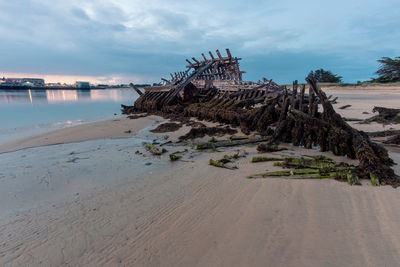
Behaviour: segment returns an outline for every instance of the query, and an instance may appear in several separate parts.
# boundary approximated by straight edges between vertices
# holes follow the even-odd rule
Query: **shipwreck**
[[[195,58],[187,59],[186,70],[172,73],[170,79],[162,78],[162,85],[145,87],[145,93],[131,85],[141,95],[135,102],[133,106],[122,106],[122,113],[127,114],[141,113],[156,114],[170,118],[180,118],[195,117],[201,120],[208,120],[238,127],[245,133],[256,132],[270,143],[285,142],[311,149],[318,149],[322,151],[330,151],[337,155],[356,159],[360,162],[357,171],[353,170],[345,175],[358,179],[370,179],[373,184],[390,185],[396,187],[400,185],[400,177],[396,175],[391,167],[394,163],[383,146],[371,141],[368,135],[351,127],[333,108],[332,100],[326,96],[311,76],[306,78],[307,84],[299,84],[296,80],[291,87],[279,85],[270,79],[263,78],[257,82],[243,81],[242,77],[245,72],[240,70],[239,63],[241,59],[232,56],[230,50],[226,48],[226,56],[222,56],[218,49],[215,56],[211,51],[206,58],[206,54],[202,54],[202,61]]]

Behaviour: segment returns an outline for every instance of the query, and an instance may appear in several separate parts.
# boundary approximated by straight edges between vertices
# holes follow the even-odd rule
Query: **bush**
[[[317,82],[321,82],[338,83],[342,83],[342,77],[332,73],[331,71],[325,71],[325,70],[321,68],[321,69],[314,71],[310,71],[309,76],[313,77]]]
[[[400,57],[391,58],[387,57],[383,57],[379,60],[377,60],[381,65],[378,71],[375,73],[379,75],[379,77],[374,81],[383,82],[395,82],[400,81]]]

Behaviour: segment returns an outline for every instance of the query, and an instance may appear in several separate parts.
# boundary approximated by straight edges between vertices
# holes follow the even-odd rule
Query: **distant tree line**
[[[381,64],[379,69],[376,73],[379,77],[377,78],[372,81],[385,83],[388,82],[396,82],[400,81],[400,57],[391,58],[389,57],[383,57],[377,61]]]
[[[378,70],[375,74],[377,74],[379,78],[374,78],[367,82],[389,83],[390,82],[400,82],[400,57],[396,57],[392,58],[388,57],[383,57],[376,61],[380,63],[380,66]],[[342,77],[332,73],[331,71],[327,71],[322,68],[311,72],[308,74],[313,77],[317,82],[340,83],[342,83]],[[358,83],[362,83],[359,80]]]
[[[331,71],[327,71],[321,68],[321,69],[316,70],[314,71],[310,71],[309,76],[313,77],[317,82],[337,83],[341,83],[342,81],[342,77],[332,73]]]

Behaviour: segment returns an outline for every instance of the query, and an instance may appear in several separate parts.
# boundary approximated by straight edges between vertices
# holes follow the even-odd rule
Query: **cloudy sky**
[[[30,75],[43,76],[50,80],[70,80],[82,78],[97,82],[156,82],[161,77],[168,77],[170,72],[184,69],[186,57],[201,57],[201,52],[230,49],[233,55],[242,58],[241,68],[247,72],[244,78],[248,80],[257,80],[262,77],[271,78],[280,83],[286,83],[296,79],[303,81],[310,69],[325,68],[342,76],[347,83],[372,78],[378,67],[377,59],[383,56],[400,56],[400,9],[398,0],[339,0],[333,1],[315,0],[247,1],[217,0],[188,1],[166,0],[73,0],[66,1],[53,0],[0,0],[0,75]]]

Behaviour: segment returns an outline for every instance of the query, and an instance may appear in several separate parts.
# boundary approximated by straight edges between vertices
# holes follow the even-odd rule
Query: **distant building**
[[[4,83],[8,85],[23,86],[39,87],[43,87],[45,86],[45,82],[44,79],[38,78],[7,78],[5,79],[3,78],[5,82]]]
[[[82,81],[78,81],[75,83],[75,87],[77,88],[84,89],[90,89],[91,87],[90,88],[90,83],[88,82]]]

